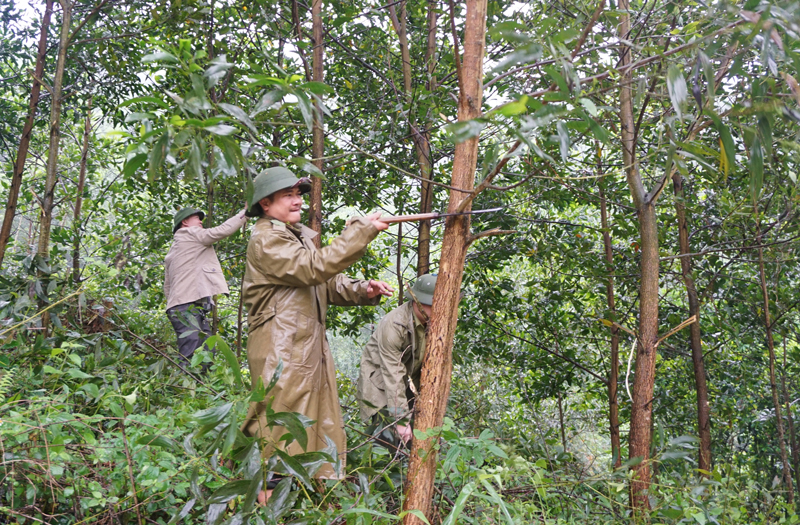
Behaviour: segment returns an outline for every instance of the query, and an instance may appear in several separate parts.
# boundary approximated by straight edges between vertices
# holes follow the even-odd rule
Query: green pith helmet
[[[417,278],[411,290],[414,298],[420,303],[428,306],[432,305],[434,291],[437,278],[437,274],[425,274]]]
[[[246,214],[249,217],[259,217],[263,214],[259,201],[271,195],[280,190],[288,188],[299,187],[302,195],[311,191],[311,184],[309,180],[305,178],[300,179],[296,177],[294,173],[285,167],[273,167],[265,170],[256,177],[253,182],[253,193]]]
[[[198,215],[201,221],[203,220],[205,215],[203,211],[193,208],[183,208],[175,214],[173,222],[173,235],[181,226],[182,221],[194,215]]]

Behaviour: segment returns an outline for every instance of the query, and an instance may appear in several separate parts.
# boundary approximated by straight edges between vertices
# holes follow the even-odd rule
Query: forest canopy
[[[0,183],[6,204],[0,239],[0,518],[3,523],[222,523],[431,524],[482,523],[798,523],[796,495],[800,484],[800,448],[794,422],[800,358],[798,174],[800,170],[800,9],[787,1],[410,1],[68,0],[0,1],[0,6]],[[206,350],[183,362],[166,311],[164,259],[173,241],[173,217],[180,208],[200,208],[205,228],[216,227],[249,205],[259,173],[281,166],[312,181],[300,221],[320,234],[318,247],[334,241],[352,216],[454,213],[450,217],[393,224],[344,272],[356,279],[387,281],[396,291],[377,306],[328,309],[327,323],[347,441],[347,471],[340,481],[312,477],[337,451],[260,456],[260,443],[240,430],[251,402],[266,403],[276,383],[260,384],[248,369],[248,313],[242,294],[251,222],[214,246],[229,293],[215,296]],[[409,300],[409,285],[426,272],[438,275],[410,447],[394,454],[376,444],[358,414],[356,387],[363,348],[383,316]],[[312,422],[300,413],[268,418],[301,445]],[[265,506],[256,497],[274,476],[284,476]]]

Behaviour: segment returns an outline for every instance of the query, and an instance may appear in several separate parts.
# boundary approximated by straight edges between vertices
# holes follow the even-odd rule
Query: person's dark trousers
[[[177,340],[179,351],[184,361],[188,363],[191,359],[194,353],[210,335],[210,327],[205,315],[213,308],[210,298],[205,298],[194,302],[178,305],[167,310],[167,315],[177,335]]]
[[[371,424],[367,428],[366,432],[374,437],[376,444],[385,448],[395,457],[398,453],[398,449],[404,450],[410,447],[410,442],[407,444],[403,442],[396,430],[396,418],[391,417],[385,408],[372,416]]]

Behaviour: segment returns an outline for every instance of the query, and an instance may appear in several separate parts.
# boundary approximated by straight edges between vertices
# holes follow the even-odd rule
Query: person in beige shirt
[[[200,347],[211,332],[205,315],[211,310],[213,296],[219,294],[228,294],[229,290],[213,246],[216,242],[233,234],[247,222],[244,210],[217,227],[205,229],[202,222],[204,215],[203,211],[193,208],[184,208],[176,213],[173,222],[173,242],[165,259],[165,269],[164,292],[167,302],[167,315],[177,335],[177,341],[180,354],[186,362],[190,360],[196,349]]]
[[[288,168],[277,167],[266,170],[256,178],[248,215],[260,217],[254,226],[247,250],[247,263],[243,285],[243,299],[248,311],[248,331],[247,354],[254,388],[260,379],[267,386],[281,363],[283,368],[278,383],[268,392],[266,401],[251,404],[242,430],[245,435],[263,438],[262,456],[270,457],[276,448],[292,455],[327,449],[329,441],[336,446],[338,457],[334,457],[334,464],[324,463],[314,475],[318,478],[338,479],[343,476],[347,441],[339,402],[334,363],[326,336],[326,315],[328,304],[343,306],[378,304],[382,295],[391,296],[393,289],[382,281],[354,279],[340,273],[362,257],[368,245],[389,224],[379,221],[379,213],[353,219],[347,228],[327,246],[317,249],[314,243],[317,232],[300,224],[303,195],[311,189],[307,179],[298,179]],[[303,447],[295,440],[285,441],[288,430],[275,424],[268,425],[268,407],[275,412],[297,412],[314,421],[306,430],[307,446]],[[268,484],[259,495],[259,501],[265,502],[273,485]]]

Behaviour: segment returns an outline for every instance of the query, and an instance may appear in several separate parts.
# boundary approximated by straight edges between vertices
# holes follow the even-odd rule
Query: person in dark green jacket
[[[370,433],[376,433],[380,442],[393,448],[401,443],[408,444],[412,437],[411,417],[414,401],[419,391],[422,364],[425,353],[427,323],[430,316],[436,279],[436,275],[426,274],[419,277],[411,289],[412,300],[392,310],[380,322],[368,342],[363,352],[357,387],[361,420],[370,426]]]

